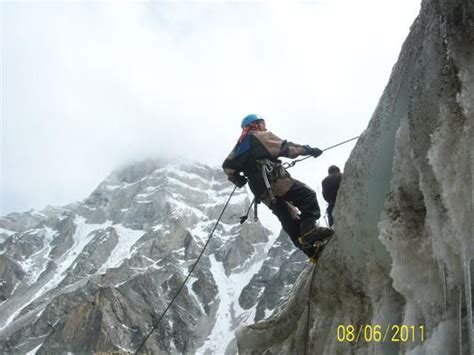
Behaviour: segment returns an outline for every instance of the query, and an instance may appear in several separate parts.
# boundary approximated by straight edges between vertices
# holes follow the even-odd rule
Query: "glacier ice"
[[[344,177],[334,212],[337,223],[335,241],[327,250],[315,276],[315,291],[311,294],[312,323],[309,330],[311,351],[320,354],[347,353],[424,354],[473,353],[472,282],[474,227],[472,202],[474,192],[472,176],[474,171],[473,151],[474,57],[474,3],[458,0],[425,0],[405,42],[387,85],[367,129],[360,138],[344,168]],[[291,318],[293,313],[301,314],[304,305],[293,300],[305,298],[308,280],[300,283],[292,298],[270,319],[239,330],[238,341],[240,354],[249,354],[253,352],[279,354],[303,352],[301,343],[306,331],[302,331],[304,320]],[[359,329],[364,325],[380,325],[382,329],[390,329],[391,325],[423,325],[425,340],[419,335],[412,341],[401,342],[383,341],[337,341],[336,327],[350,324]]]

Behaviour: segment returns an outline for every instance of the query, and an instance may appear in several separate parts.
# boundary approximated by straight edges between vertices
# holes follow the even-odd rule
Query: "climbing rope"
[[[145,337],[135,353],[136,355],[142,349],[146,342],[153,332],[158,326],[161,321],[178,296],[198,264],[213,235],[213,234],[219,223],[237,187],[236,185],[231,193],[214,226],[202,250],[185,279],[174,296],[173,298],[159,318],[152,326],[152,328]],[[310,306],[311,302],[310,296],[312,292],[313,281],[316,267],[316,265],[314,265],[310,284],[308,300],[308,311],[306,328],[307,328],[305,345],[304,348],[304,354],[306,355],[307,346],[309,339]],[[302,159],[294,160],[290,163],[283,163],[283,167],[287,169],[293,167],[297,163],[311,157],[313,157],[310,155]],[[355,137],[322,150],[323,152],[349,142],[358,138],[360,136]],[[251,207],[255,203],[255,199],[248,208],[247,216],[241,217],[241,225],[246,220]]]
[[[141,344],[138,348],[135,353],[136,355],[142,348],[146,342],[153,332],[158,326],[160,322],[164,317],[168,310],[174,302],[177,297],[178,296],[188,280],[195,269],[202,256],[212,237],[214,232],[216,229],[233,195],[237,188],[237,186],[235,186],[223,208],[209,236],[202,250],[197,259],[193,265],[187,276],[181,285],[173,298],[159,318],[153,325],[152,328],[143,340]]]
[[[281,165],[286,169],[289,169],[293,167],[297,163],[312,157],[311,155],[310,155],[303,158],[294,160],[291,162],[286,162]],[[253,205],[257,206],[256,202],[254,198],[249,207],[245,215],[240,217],[240,224],[243,224],[248,218],[248,216]],[[334,145],[329,147],[322,150],[323,152],[344,144],[345,144],[356,139],[360,137],[361,136],[357,136],[352,138]],[[269,183],[265,174],[263,174],[263,177],[265,181],[266,186],[268,187],[267,183]],[[258,219],[255,212],[255,218],[254,216],[255,223]],[[329,228],[329,224],[326,218],[326,223]]]
[[[286,162],[282,164],[284,168],[288,169],[292,167],[297,163],[312,157],[312,155],[309,155],[303,158],[294,160],[291,162]],[[329,147],[322,150],[322,152],[329,150],[336,147],[347,143],[356,139],[360,137],[361,136],[357,136]]]
[[[312,273],[307,300],[308,310],[307,308],[306,330],[305,335],[304,350],[303,354],[305,355],[307,354],[309,339],[309,331],[311,308],[311,298],[314,280],[315,272],[317,264],[316,263],[313,267]],[[322,151],[325,151],[341,145],[349,142],[360,137],[358,136],[337,144],[327,148]],[[306,159],[312,156],[308,156],[306,157],[289,163],[288,168],[292,167],[298,162]],[[327,225],[329,226],[328,220],[326,219],[327,213],[325,219]]]

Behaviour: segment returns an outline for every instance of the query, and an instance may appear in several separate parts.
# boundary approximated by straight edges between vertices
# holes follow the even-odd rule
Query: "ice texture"
[[[312,293],[308,293],[312,274],[306,271],[285,305],[271,319],[238,330],[238,346],[241,354],[262,353],[282,354],[303,353],[305,346],[316,354],[352,353],[357,354],[470,354],[474,353],[473,338],[472,292],[473,246],[473,176],[474,32],[474,3],[460,0],[425,0],[403,46],[388,83],[367,128],[360,138],[344,168],[344,175],[335,210],[335,240],[327,249],[315,272]],[[384,341],[337,341],[337,328],[341,325],[353,325],[358,333],[365,325],[379,325],[384,332],[394,325],[416,325],[418,330],[411,341],[393,342],[390,337]],[[310,323],[306,324],[307,298],[311,299]],[[423,340],[419,329],[424,326]]]

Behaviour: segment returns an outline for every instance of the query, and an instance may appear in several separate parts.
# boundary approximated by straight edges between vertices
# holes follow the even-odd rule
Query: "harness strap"
[[[261,168],[263,178],[264,182],[272,203],[276,203],[276,199],[273,190],[272,184],[278,179],[282,177],[288,177],[290,176],[283,166],[280,161],[276,162],[268,159],[263,159],[261,160],[257,160],[257,166]]]
[[[273,190],[268,178],[269,174],[273,172],[273,167],[269,164],[265,162],[265,163],[262,164],[262,176],[266,187],[271,199],[271,203],[275,204],[276,203],[276,199],[274,195]]]

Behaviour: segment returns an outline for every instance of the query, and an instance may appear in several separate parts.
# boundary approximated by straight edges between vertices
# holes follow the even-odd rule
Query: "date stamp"
[[[337,328],[336,334],[338,342],[357,342],[361,341],[366,342],[395,342],[399,343],[416,342],[424,342],[425,338],[425,329],[424,325],[407,325],[391,324],[386,326],[382,326],[377,324],[364,324],[357,326],[351,324],[347,325],[340,324]]]

